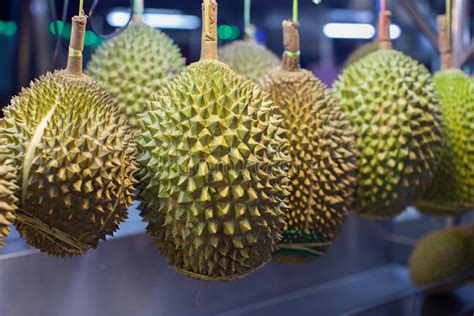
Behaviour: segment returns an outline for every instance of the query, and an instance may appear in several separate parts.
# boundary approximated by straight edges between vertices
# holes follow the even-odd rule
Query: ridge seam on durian
[[[21,188],[22,190],[22,194],[21,203],[24,204],[26,199],[26,191],[28,184],[28,180],[36,149],[40,142],[44,134],[44,132],[57,107],[59,104],[58,100],[59,96],[55,99],[55,105],[51,109],[45,116],[38,125],[29,144],[28,145],[25,154],[22,173],[22,184]]]

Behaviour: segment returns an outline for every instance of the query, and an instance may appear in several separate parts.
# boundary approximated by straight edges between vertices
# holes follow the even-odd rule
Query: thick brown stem
[[[441,69],[444,70],[453,68],[453,58],[451,48],[452,47],[447,25],[447,18],[443,15],[439,15],[438,18],[439,48],[441,60]]]
[[[82,53],[84,46],[84,38],[86,30],[87,18],[86,14],[81,16],[74,16],[72,19],[72,28],[68,59],[67,64],[66,73],[72,76],[82,77],[83,73],[83,58]]]
[[[379,48],[382,49],[386,49],[388,50],[393,48],[390,37],[391,14],[391,12],[389,11],[385,11],[380,14],[379,21],[379,36],[378,40]]]
[[[300,39],[298,29],[298,24],[292,21],[285,20],[283,23],[283,32],[284,46],[285,50],[283,58],[283,63],[282,68],[288,71],[294,71],[300,69]]]
[[[144,0],[134,0],[133,10],[132,21],[136,24],[143,23],[144,4]]]
[[[209,9],[208,16],[206,16],[205,0],[203,2],[202,8],[203,16],[203,22],[202,41],[201,60],[218,60],[217,39],[217,18],[218,8],[216,0],[209,0]],[[207,17],[210,20],[207,21]],[[206,26],[207,23],[209,24]]]

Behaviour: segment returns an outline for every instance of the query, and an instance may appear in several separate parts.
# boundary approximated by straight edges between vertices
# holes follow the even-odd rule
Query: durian
[[[357,132],[358,167],[356,196],[354,211],[363,216],[375,219],[389,219],[403,211],[407,207],[417,201],[430,185],[439,162],[441,141],[440,113],[430,74],[426,68],[407,56],[390,48],[377,51],[348,67],[335,83],[334,94],[341,103],[343,110],[347,112]],[[387,31],[386,40],[381,42],[382,49],[391,47]]]
[[[15,218],[14,214],[18,205],[18,200],[14,193],[18,190],[16,179],[17,171],[15,167],[13,159],[10,155],[4,138],[0,138],[0,249],[5,245],[3,238],[8,236],[10,233],[10,225]]]
[[[136,126],[137,114],[144,112],[149,96],[157,91],[184,69],[185,65],[185,60],[182,56],[179,49],[169,37],[162,32],[143,23],[137,14],[135,20],[119,35],[111,39],[98,48],[88,65],[87,73],[91,75],[96,81],[112,95],[123,113],[127,115],[130,125]]]
[[[81,254],[91,248],[95,248],[100,240],[116,231],[119,223],[127,219],[127,209],[133,198],[135,180],[133,176],[137,168],[134,158],[135,150],[125,116],[121,115],[109,95],[89,78],[82,74],[82,58],[83,38],[79,35],[84,33],[87,21],[86,16],[75,16],[73,20],[70,55],[67,70],[46,74],[33,82],[11,101],[11,105],[4,111],[5,117],[0,126],[0,137],[9,144],[9,156],[14,158],[15,167],[19,170],[17,179],[20,187],[16,193],[21,201],[16,216],[15,226],[30,245],[50,254],[60,256]]]
[[[288,167],[286,132],[282,126],[282,121],[268,95],[252,82],[236,74],[226,65],[217,61],[217,36],[216,32],[217,4],[215,0],[205,0],[204,11],[209,10],[210,28],[204,27],[201,61],[192,65],[151,99],[150,111],[140,116],[138,137],[139,161],[142,167],[141,178],[143,186],[141,210],[145,220],[149,222],[147,230],[153,236],[160,251],[177,270],[194,278],[211,281],[229,281],[243,276],[258,268],[270,260],[276,244],[281,238],[281,229],[284,224],[284,213],[287,209]]]
[[[377,42],[376,41],[372,41],[364,44],[356,49],[354,52],[352,52],[346,60],[344,67],[345,68],[349,66],[362,59],[370,54],[379,50],[379,46]]]
[[[424,286],[466,273],[474,269],[474,236],[472,229],[458,228],[449,230],[437,231],[426,236],[419,242],[411,255],[409,263],[411,278],[417,286]],[[435,292],[449,292],[454,286],[447,286],[435,290]],[[454,284],[455,287],[461,284]]]
[[[444,70],[436,74],[434,78],[435,89],[440,102],[441,113],[444,122],[443,129],[444,137],[441,162],[432,185],[422,201],[417,202],[417,207],[423,212],[432,215],[459,215],[474,210],[474,138],[472,134],[474,118],[474,80],[459,70],[451,68],[451,55],[448,51],[446,56],[442,56],[445,61],[448,57],[448,64],[444,65]],[[440,17],[440,25],[445,25],[444,17]],[[445,29],[441,26],[440,33]],[[440,42],[445,40],[441,37]]]
[[[324,84],[310,72],[299,67],[299,36],[296,24],[285,20],[283,24],[286,51],[282,67],[270,73],[262,82],[262,87],[269,93],[283,115],[290,145],[291,167],[290,172],[290,210],[287,214],[283,240],[276,256],[277,261],[290,263],[318,257],[332,244],[342,227],[353,202],[355,190],[355,135],[346,116]]]
[[[277,56],[263,45],[259,44],[253,39],[248,39],[246,40],[239,40],[226,45],[219,50],[219,57],[221,61],[229,66],[235,72],[257,83],[261,80],[273,70],[279,66],[279,60]]]

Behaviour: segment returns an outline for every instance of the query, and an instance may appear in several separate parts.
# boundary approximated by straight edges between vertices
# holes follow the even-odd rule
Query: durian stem
[[[390,34],[391,16],[391,12],[387,10],[380,13],[379,22],[379,36],[378,40],[379,48],[389,50],[393,48],[391,41]]]
[[[218,9],[216,0],[205,0],[202,7],[203,15],[203,24],[202,41],[201,60],[218,60],[217,41],[217,15]]]
[[[132,7],[133,12],[132,19],[134,23],[138,24],[143,23],[144,4],[144,0],[133,0],[133,9]]]
[[[295,71],[300,69],[300,39],[298,29],[298,24],[292,21],[285,20],[283,23],[283,36],[285,52],[284,53],[282,66],[284,70],[291,71]]]
[[[74,16],[72,19],[72,28],[68,59],[67,64],[66,73],[72,76],[81,77],[83,76],[83,58],[82,53],[84,46],[84,37],[86,29],[87,22],[87,18],[86,14],[81,16]]]
[[[443,15],[439,15],[438,18],[439,40],[439,48],[441,60],[441,69],[444,70],[453,68],[453,58],[451,48],[451,42],[449,34],[448,21],[447,17]]]

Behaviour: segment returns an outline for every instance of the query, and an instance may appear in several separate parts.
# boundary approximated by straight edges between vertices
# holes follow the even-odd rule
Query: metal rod
[[[452,7],[452,45],[453,61],[455,67],[458,68],[462,66],[465,53],[466,49],[469,47],[471,38],[469,28],[469,22],[470,18],[469,13],[469,0],[453,0]]]
[[[403,0],[399,2],[414,19],[418,26],[422,31],[431,44],[435,51],[438,51],[439,48],[438,43],[438,39],[437,32],[427,23],[425,18],[420,14],[417,8],[413,3],[412,0]]]

